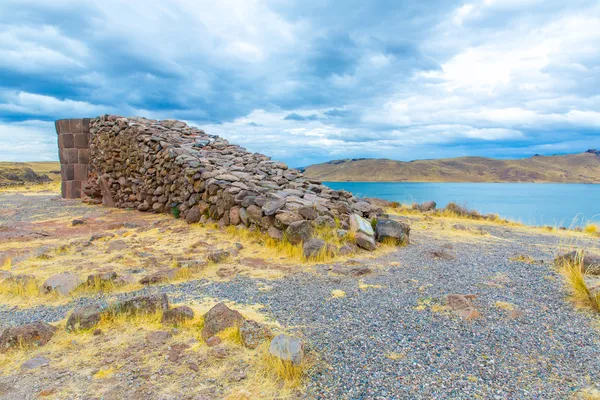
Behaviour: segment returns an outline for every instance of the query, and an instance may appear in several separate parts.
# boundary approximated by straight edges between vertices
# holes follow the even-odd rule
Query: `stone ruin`
[[[304,178],[302,173],[259,153],[252,153],[217,136],[175,120],[156,121],[138,117],[126,118],[110,115],[95,118],[60,120],[56,122],[61,166],[62,196],[69,199],[81,198],[88,202],[158,213],[173,213],[189,222],[216,223],[220,226],[242,226],[267,232],[273,238],[281,239],[286,231],[292,237],[301,237],[297,242],[308,240],[301,235],[307,222],[334,226],[336,218],[343,229],[353,228],[373,237],[374,233],[367,221],[378,217],[384,210],[343,190],[334,190],[314,180]],[[294,224],[295,236],[287,228]],[[370,244],[360,247],[374,247]]]

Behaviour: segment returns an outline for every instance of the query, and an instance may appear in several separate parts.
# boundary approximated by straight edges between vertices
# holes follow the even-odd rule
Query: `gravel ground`
[[[414,231],[412,244],[379,259],[363,262],[372,266],[374,273],[361,278],[334,276],[320,267],[313,273],[298,273],[276,281],[264,281],[240,277],[228,282],[193,281],[181,284],[147,288],[141,292],[166,292],[174,302],[187,302],[212,297],[265,306],[264,311],[285,326],[298,329],[322,361],[311,376],[306,398],[325,399],[426,399],[434,398],[547,399],[569,398],[578,390],[593,385],[600,367],[600,336],[597,329],[597,317],[587,312],[577,312],[568,301],[560,277],[548,266],[558,249],[571,244],[555,236],[486,225],[487,236],[460,236],[436,235],[423,231]],[[72,308],[100,299],[79,299],[65,306],[17,310],[0,306],[0,326],[13,325],[40,319],[50,322],[64,318]],[[431,305],[442,305],[446,294],[476,294],[475,304],[482,317],[469,322],[448,311],[440,311]],[[515,316],[496,306],[497,301],[510,302],[523,314]],[[514,254],[526,254],[543,263],[531,264],[509,260]],[[433,258],[428,252],[442,250],[455,258],[449,259]],[[598,247],[598,240],[580,239],[578,245],[588,248]],[[336,289],[345,291],[346,297],[332,298],[331,292]],[[258,290],[261,282],[271,286],[272,290],[265,292]],[[359,281],[381,287],[360,289]]]

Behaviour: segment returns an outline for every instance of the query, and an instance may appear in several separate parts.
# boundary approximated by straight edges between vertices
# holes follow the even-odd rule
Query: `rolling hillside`
[[[337,160],[305,167],[305,177],[325,181],[369,181],[392,182],[551,182],[574,183],[600,183],[600,151],[589,150],[583,153],[565,155],[543,156],[537,155],[529,158],[510,160],[503,160],[480,157],[465,157],[430,160],[419,160],[404,162],[385,159],[355,159]]]

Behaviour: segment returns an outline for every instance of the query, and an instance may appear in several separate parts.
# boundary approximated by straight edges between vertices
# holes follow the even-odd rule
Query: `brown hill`
[[[0,186],[6,186],[30,183],[45,183],[60,178],[60,164],[57,162],[29,162],[25,163],[19,162],[0,162]]]
[[[325,181],[368,181],[391,182],[551,182],[574,183],[600,183],[600,151],[589,150],[583,153],[564,155],[544,156],[536,155],[529,158],[509,160],[503,160],[480,157],[465,157],[430,160],[419,160],[404,162],[386,159],[355,159],[337,160],[305,167],[305,177]]]

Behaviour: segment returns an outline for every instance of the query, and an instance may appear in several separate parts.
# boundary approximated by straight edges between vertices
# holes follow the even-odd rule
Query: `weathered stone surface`
[[[366,234],[362,232],[357,232],[355,236],[356,240],[356,245],[361,248],[366,250],[371,251],[375,250],[377,247],[376,243],[373,237]]]
[[[276,219],[281,225],[286,227],[290,225],[291,223],[301,221],[303,220],[303,218],[300,214],[292,212],[281,212],[283,213],[278,213],[275,217]]]
[[[140,296],[132,299],[122,301],[114,305],[112,308],[116,313],[125,313],[133,315],[140,314],[149,314],[161,311],[166,312],[169,308],[169,301],[166,294],[161,295],[157,294],[155,295]]]
[[[68,295],[78,287],[81,283],[81,281],[77,275],[70,273],[59,273],[61,274],[54,275],[46,280],[42,285],[43,290],[46,292],[56,291],[63,295]]]
[[[148,333],[146,337],[147,341],[152,344],[163,344],[165,343],[172,337],[171,333],[164,331],[155,331]]]
[[[431,211],[436,209],[436,205],[437,206],[435,201],[429,201],[422,203],[419,207],[419,209],[422,211]]]
[[[269,201],[265,203],[262,207],[262,212],[263,210],[264,215],[268,216],[275,215],[276,212],[285,206],[286,201],[285,199],[281,199],[279,200]]]
[[[186,321],[186,320],[190,320],[194,318],[194,311],[190,307],[184,306],[180,306],[167,311],[163,315],[161,321],[164,324],[180,324]]]
[[[295,365],[299,365],[302,363],[304,356],[304,343],[298,338],[284,334],[280,334],[271,341],[269,348],[269,353],[274,356],[284,361],[288,361]]]
[[[90,329],[96,326],[99,322],[101,318],[101,314],[102,310],[100,306],[96,304],[77,309],[71,313],[67,321],[66,326],[66,331],[75,331],[81,329],[85,330]]]
[[[288,168],[285,164],[271,160],[262,154],[252,153],[225,140],[179,121],[158,121],[135,117],[103,116],[87,120],[89,134],[77,133],[80,145],[89,147],[74,150],[83,152],[74,162],[79,162],[78,171],[86,173],[84,191],[92,196],[91,202],[102,196],[104,205],[153,212],[169,212],[176,207],[187,222],[218,222],[219,226],[242,225],[265,232],[272,226],[282,230],[299,219],[314,220],[320,215],[340,217],[340,221],[347,221],[349,213],[353,210],[358,214],[369,217],[377,211],[366,201],[356,199],[348,192],[331,190],[319,182],[303,179],[302,172]],[[82,183],[78,180],[62,193],[76,195]],[[274,218],[284,211],[297,213]],[[329,218],[322,218],[322,223],[329,224]]]
[[[380,219],[377,223],[375,231],[375,236],[378,242],[382,242],[388,240],[392,240],[400,244],[407,244],[409,240],[410,228],[407,224],[400,222],[392,220],[388,220]]]
[[[173,268],[167,269],[157,271],[146,276],[142,278],[139,282],[143,285],[150,285],[165,282],[172,280],[176,277],[179,268]]]
[[[283,232],[279,229],[273,226],[272,226],[268,228],[267,233],[269,236],[270,237],[274,239],[279,240],[283,239]]]
[[[317,226],[322,226],[332,228],[332,229],[336,227],[336,225],[335,220],[331,217],[327,215],[323,215],[316,218],[315,222]]]
[[[187,213],[185,219],[185,220],[188,224],[197,223],[199,222],[202,215],[198,207],[192,207]]]
[[[114,282],[118,277],[116,272],[112,271],[106,272],[101,272],[88,275],[87,282],[87,286],[92,286],[106,284],[110,282]]]
[[[303,220],[291,223],[286,230],[286,236],[290,243],[294,244],[298,244],[302,242],[307,241],[312,237],[314,230],[310,222],[310,221]]]
[[[21,364],[20,369],[23,372],[43,367],[49,366],[50,362],[51,361],[42,356],[37,356],[35,357],[30,359]]]
[[[324,252],[328,255],[333,255],[335,250],[322,239],[315,238],[311,238],[303,244],[303,254],[305,258],[309,259],[314,258]]]
[[[365,234],[370,236],[374,236],[374,232],[371,223],[366,220],[357,214],[353,214],[349,216],[350,229],[354,232],[361,232]]]
[[[212,337],[218,333],[228,328],[239,326],[244,320],[243,316],[238,311],[230,309],[223,303],[219,303],[211,308],[204,316],[204,326],[201,332],[203,339],[206,340]]]
[[[0,336],[0,352],[3,352],[13,348],[35,346],[42,346],[49,342],[56,332],[57,328],[44,322],[36,322],[18,326],[6,328]]]
[[[359,276],[367,274],[371,272],[371,270],[368,266],[364,265],[339,265],[335,264],[337,265],[332,266],[331,272],[341,275],[354,276]]]
[[[230,251],[224,250],[217,250],[208,254],[207,257],[208,260],[214,263],[220,263],[226,260],[232,255]]]
[[[315,208],[303,206],[305,207],[300,207],[297,211],[299,215],[301,215],[304,219],[311,220],[315,220],[318,216],[318,212],[314,209]]]
[[[240,334],[242,341],[243,345],[248,348],[253,349],[257,348],[260,344],[272,338],[271,330],[266,326],[255,321],[248,320],[242,322],[240,326]]]

